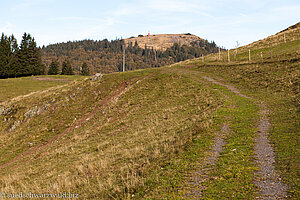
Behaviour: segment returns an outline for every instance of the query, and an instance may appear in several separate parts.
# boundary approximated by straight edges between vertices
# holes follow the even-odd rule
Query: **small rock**
[[[100,73],[96,73],[96,74],[92,76],[91,80],[94,81],[101,80],[103,75]]]

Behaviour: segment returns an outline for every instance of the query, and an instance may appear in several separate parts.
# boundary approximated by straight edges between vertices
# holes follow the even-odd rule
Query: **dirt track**
[[[201,170],[197,171],[194,175],[193,173],[192,181],[189,182],[190,190],[186,196],[190,198],[193,198],[200,199],[202,195],[202,191],[200,191],[206,189],[200,184],[202,183],[207,179],[209,178],[209,175],[211,171],[210,169],[215,165],[223,149],[223,147],[226,143],[224,140],[226,135],[231,131],[227,124],[223,124],[221,128],[221,132],[216,133],[216,134],[213,147],[210,153],[211,154],[208,158],[203,164]]]
[[[274,152],[269,140],[268,139],[268,132],[271,125],[267,117],[268,111],[265,105],[261,103],[260,108],[261,106],[260,115],[260,120],[258,126],[258,136],[255,140],[255,150],[256,156],[255,156],[257,164],[260,169],[256,174],[257,178],[255,181],[255,183],[261,190],[259,194],[261,199],[281,199],[287,196],[286,192],[288,187],[282,183],[281,183],[279,175],[277,174],[274,166],[275,160]]]
[[[255,147],[254,147],[256,163],[259,168],[259,170],[255,173],[256,177],[254,181],[255,184],[260,190],[258,194],[258,199],[282,199],[287,197],[286,190],[287,192],[287,186],[280,181],[281,180],[279,176],[274,167],[275,159],[274,151],[272,147],[268,138],[268,132],[271,125],[267,116],[268,112],[263,102],[257,102],[260,107],[260,113],[259,111],[260,118],[257,129],[258,129],[258,134],[255,140]],[[209,77],[203,76],[203,78],[215,84],[220,85],[225,87],[234,93],[240,96],[249,99],[253,99],[243,94],[233,86],[227,85],[219,82]]]
[[[59,81],[64,82],[68,82],[71,80],[63,79],[57,79],[49,77],[34,77],[34,79],[44,81]]]

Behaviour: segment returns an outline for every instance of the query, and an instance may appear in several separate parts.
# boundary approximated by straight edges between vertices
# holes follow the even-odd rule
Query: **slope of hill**
[[[200,160],[198,165],[200,169],[196,169],[187,176],[181,166],[187,166],[187,160],[174,160],[170,168],[164,175],[158,190],[150,195],[158,197],[163,193],[163,197],[182,198],[182,194],[188,194],[192,191],[201,198],[216,199],[263,199],[267,198],[280,199],[298,199],[300,192],[299,169],[299,134],[300,76],[300,56],[299,52],[300,46],[299,26],[286,31],[286,41],[281,33],[240,48],[235,51],[230,49],[230,62],[228,58],[228,52],[223,52],[220,60],[217,55],[209,55],[203,59],[195,59],[172,65],[178,71],[205,76],[207,80],[213,81],[213,88],[219,89],[220,85],[226,89],[231,91],[239,96],[243,95],[244,99],[251,99],[246,104],[246,109],[239,114],[244,105],[240,102],[232,106],[226,106],[220,112],[221,117],[220,121],[229,120],[230,126],[237,135],[228,135],[222,132],[223,140],[223,152],[216,153],[213,149],[212,153],[220,156],[212,166]],[[245,131],[251,120],[251,115],[255,117],[255,111],[251,114],[247,113],[253,111],[252,104],[258,105],[259,117],[255,120],[257,129]],[[239,137],[244,134],[251,142],[247,145],[247,141]],[[220,139],[216,136],[216,148],[222,149],[218,143]],[[249,48],[251,52],[251,60],[248,60]],[[237,101],[232,96],[229,101]],[[230,112],[234,120],[230,121]],[[211,168],[208,172],[204,168]],[[240,163],[247,160],[249,163]],[[246,146],[252,148],[245,150]],[[171,189],[170,185],[176,186]],[[255,162],[250,160],[255,158]],[[246,132],[251,133],[247,136]],[[192,149],[191,154],[195,153]]]
[[[166,49],[170,48],[176,43],[177,43],[181,45],[191,45],[192,42],[203,41],[205,41],[204,40],[197,36],[188,33],[186,34],[164,34],[150,35],[150,37],[149,38],[146,34],[145,36],[140,35],[139,37],[133,37],[126,39],[125,40],[125,44],[132,43],[133,43],[137,42],[140,48],[145,48],[145,44],[147,46],[152,46],[152,43],[154,48],[154,49],[159,50],[165,51]]]
[[[85,61],[92,69],[92,73],[97,72],[108,73],[122,71],[123,55],[123,46],[126,42],[126,70],[142,69],[157,66],[162,66],[184,60],[194,58],[213,53],[218,51],[216,44],[192,35],[159,35],[151,37],[155,47],[159,48],[154,53],[153,48],[149,43],[145,49],[145,45],[148,37],[141,37],[122,40],[114,40],[110,41],[106,40],[100,41],[86,40],[55,44],[50,45],[42,48],[42,59],[47,68],[53,60],[58,60],[60,64],[67,59],[69,59],[76,73],[78,73],[81,66]]]
[[[300,193],[299,186],[299,114],[299,57],[295,50],[299,47],[300,35],[295,35],[292,41],[281,42],[273,46],[273,58],[255,56],[248,62],[246,58],[247,47],[238,48],[235,61],[233,53],[229,63],[225,52],[220,60],[216,60],[213,54],[200,59],[187,60],[177,64],[157,69],[147,69],[121,73],[106,74],[101,81],[92,81],[88,79],[74,81],[60,88],[54,88],[46,92],[38,91],[29,96],[15,99],[13,103],[8,100],[1,103],[0,110],[0,186],[1,196],[21,192],[25,195],[30,193],[55,195],[68,194],[77,194],[80,199],[215,199],[245,199],[282,198],[297,199]],[[269,40],[265,42],[250,49],[254,52],[269,50]]]

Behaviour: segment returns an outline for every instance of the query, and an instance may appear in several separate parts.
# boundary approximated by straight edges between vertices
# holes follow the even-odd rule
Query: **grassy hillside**
[[[97,198],[104,199],[115,197],[119,198],[136,194],[141,187],[143,191],[149,182],[153,181],[148,175],[152,170],[157,169],[175,155],[183,151],[186,145],[190,143],[194,138],[204,133],[211,123],[211,114],[221,102],[216,95],[184,76],[164,72],[160,70],[147,70],[141,71],[107,75],[101,82],[93,82],[86,80],[74,82],[63,88],[31,96],[15,103],[6,105],[1,115],[1,135],[0,142],[2,155],[0,159],[1,171],[0,188],[5,193],[11,193],[15,191],[32,192],[51,192],[72,191],[72,193],[79,193],[81,197],[91,199]]]
[[[74,80],[81,79],[85,78],[81,76],[69,76],[59,75],[53,76],[40,75],[42,76],[37,76],[18,78],[4,79],[0,79],[0,91],[1,89],[0,98],[0,104],[5,101],[10,100],[15,97],[17,97],[21,95],[26,95],[32,92],[34,92],[47,89],[56,86],[64,85]]]
[[[238,89],[258,102],[264,102],[269,110],[268,118],[270,118],[271,126],[269,138],[275,152],[275,167],[279,172],[283,180],[288,186],[288,199],[297,199],[300,193],[299,184],[299,175],[300,171],[299,164],[299,129],[300,79],[300,55],[299,53],[300,45],[299,27],[286,30],[286,41],[283,40],[283,32],[238,49],[236,56],[234,54],[235,50],[230,50],[230,63],[228,60],[228,52],[224,52],[221,56],[221,60],[218,59],[218,54],[206,56],[204,60],[198,59],[182,62],[179,64],[173,65],[173,69],[179,71],[188,71],[193,74],[198,74],[199,80],[201,80],[201,76],[209,76],[225,84],[235,85]],[[227,182],[231,178],[230,171],[236,166],[238,161],[234,161],[231,165],[228,156],[233,153],[229,151],[220,156],[220,160],[213,169],[211,173],[202,184],[207,188],[197,189],[203,192],[204,197],[217,199],[224,198],[234,198],[251,199],[255,197],[251,196],[242,196],[248,193],[239,194],[243,189],[248,188],[247,191],[252,190],[258,190],[251,186],[252,181],[246,182],[247,178],[239,179],[232,175],[235,180],[243,181],[241,186],[237,181],[234,186]],[[159,190],[155,194],[159,196],[161,191],[169,198],[182,198],[182,190],[185,186],[189,176],[185,175],[177,166],[177,162],[176,158],[171,167],[172,174],[179,174],[166,179],[172,184],[176,183],[175,190],[163,184]],[[218,120],[223,120],[231,112],[219,110],[221,116]],[[269,53],[272,48],[273,57],[267,56],[260,57],[259,53],[262,52],[265,54]],[[251,61],[247,61],[249,47],[254,54],[251,58]],[[224,108],[237,107],[231,99],[231,106],[224,104]],[[238,111],[230,116],[236,119],[239,118]],[[235,195],[241,195],[236,197],[233,193],[233,188],[239,188]],[[238,149],[229,145],[229,149]],[[235,141],[240,137],[235,136]],[[161,176],[164,181],[166,176]],[[195,153],[193,149],[189,153]],[[238,165],[238,171],[242,168]],[[248,127],[244,123],[243,127]],[[246,175],[246,170],[242,174]],[[228,190],[228,196],[225,195]],[[238,122],[232,121],[233,124]],[[250,118],[246,121],[250,122]]]
[[[2,100],[0,108],[0,190],[3,194],[20,193],[54,194],[65,193],[78,194],[81,199],[261,199],[260,190],[256,183],[259,167],[255,157],[255,140],[259,131],[260,114],[262,103],[269,112],[264,116],[270,120],[269,139],[275,152],[275,167],[283,183],[288,186],[287,193],[289,199],[297,199],[299,195],[299,83],[299,28],[286,31],[286,41],[282,41],[279,34],[248,46],[239,48],[236,55],[230,50],[230,61],[228,63],[227,52],[223,52],[219,61],[218,54],[207,55],[204,59],[196,59],[157,69],[150,69],[104,75],[102,81],[94,81],[72,77],[72,82],[55,81],[33,87],[36,80],[32,78],[16,79],[28,90],[23,92],[21,88],[14,94],[1,96]],[[255,55],[263,51],[265,56],[272,48],[272,57]],[[249,47],[253,53],[252,61],[247,60]],[[54,79],[68,79],[60,76]],[[9,92],[10,86],[5,86]],[[23,95],[33,91],[30,95]]]
[[[131,43],[135,44],[133,43],[137,42],[140,48],[145,48],[145,45],[150,46],[154,45],[152,46],[157,50],[165,50],[172,47],[175,43],[178,43],[182,45],[189,45],[193,42],[195,42],[201,40],[205,41],[204,40],[197,36],[190,34],[158,34],[154,35],[150,35],[150,38],[148,38],[148,35],[143,35],[145,36],[140,35],[139,37],[132,37],[124,40],[126,44]]]

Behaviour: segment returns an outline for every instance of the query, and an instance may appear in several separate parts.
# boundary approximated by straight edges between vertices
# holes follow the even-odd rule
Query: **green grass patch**
[[[53,87],[66,84],[71,81],[81,79],[86,77],[78,76],[54,75],[50,76],[51,75],[41,75],[40,78],[62,79],[66,81],[52,80],[40,80],[36,79],[36,76],[28,77],[16,78],[4,79],[0,79],[0,103],[8,100],[18,96],[28,94],[32,92],[39,91]]]
[[[253,199],[255,196],[256,188],[253,183],[254,173],[256,169],[253,157],[254,153],[253,148],[254,143],[253,139],[256,133],[256,127],[258,107],[250,100],[232,94],[221,87],[218,88],[224,91],[230,98],[225,104],[223,109],[220,109],[218,113],[218,118],[224,123],[228,123],[231,130],[231,132],[227,134],[226,143],[215,167],[206,182],[203,183],[207,189],[203,192],[203,199]],[[235,109],[231,109],[233,105]]]

